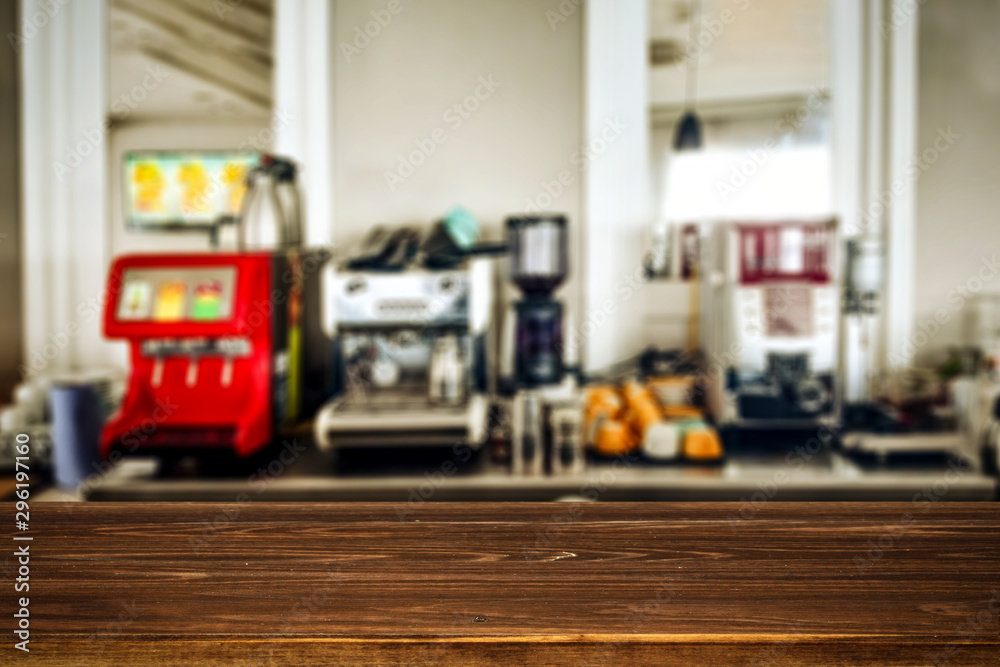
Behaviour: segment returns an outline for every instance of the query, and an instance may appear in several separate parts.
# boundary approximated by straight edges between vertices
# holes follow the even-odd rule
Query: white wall
[[[963,320],[973,309],[961,306],[956,288],[971,281],[970,287],[975,288],[983,257],[1000,256],[1000,238],[997,159],[1000,154],[1000,75],[997,47],[997,28],[1000,24],[1000,4],[994,0],[967,0],[958,6],[946,0],[928,0],[920,8],[919,63],[918,151],[932,148],[940,130],[950,128],[960,137],[922,173],[917,184],[917,209],[915,297],[917,330],[940,309],[949,317],[938,333],[917,350],[917,363],[938,363],[949,346],[963,342]],[[983,282],[982,292],[1000,292],[1000,275]],[[916,344],[923,339],[914,334]]]
[[[502,224],[507,215],[525,212],[534,200],[541,210],[565,213],[570,218],[570,249],[578,247],[582,234],[581,192],[584,175],[572,161],[582,146],[582,10],[561,0],[400,0],[401,10],[385,21],[389,0],[338,0],[334,13],[333,78],[334,209],[332,238],[339,251],[348,248],[376,224],[413,224],[426,228],[456,205],[463,205],[479,219],[487,239],[503,238]],[[571,250],[570,278],[560,292],[573,318],[579,311],[581,268],[576,262],[580,252]],[[412,173],[400,169],[400,160],[419,150],[417,141],[434,150]],[[517,297],[501,278],[501,302]],[[405,180],[387,183],[387,172],[405,175]],[[456,117],[455,104],[476,108]],[[371,24],[376,17],[387,23],[384,27]],[[358,37],[368,28],[376,37]],[[560,12],[560,4],[573,10]]]
[[[571,170],[572,182],[545,209],[568,213],[575,234],[580,218],[580,175],[570,162],[581,137],[581,11],[577,10],[553,28],[545,12],[558,12],[559,0],[464,0],[402,0],[402,9],[358,54],[342,52],[373,19],[371,13],[387,9],[387,0],[342,0],[336,4],[334,93],[335,115],[335,243],[354,242],[373,224],[430,223],[459,203],[469,209],[497,237],[506,215],[526,210],[526,202],[545,192],[543,183],[556,180],[561,170]],[[384,174],[399,169],[400,156],[417,150],[416,141],[430,141],[435,129],[444,140],[415,172],[392,190]],[[444,117],[452,106],[475,94],[476,88],[485,99],[458,124],[455,116]],[[500,85],[490,94],[480,81],[491,78]]]

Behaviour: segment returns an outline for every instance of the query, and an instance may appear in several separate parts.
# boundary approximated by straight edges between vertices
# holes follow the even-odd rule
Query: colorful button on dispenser
[[[185,283],[177,281],[172,281],[159,284],[157,288],[153,319],[160,322],[183,320],[187,287]]]
[[[222,315],[222,284],[218,281],[213,281],[196,285],[192,302],[191,319],[196,320],[207,320],[212,321],[220,319]]]

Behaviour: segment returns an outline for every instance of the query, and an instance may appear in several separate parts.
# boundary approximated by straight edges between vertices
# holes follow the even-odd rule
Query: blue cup
[[[100,398],[90,384],[56,384],[50,390],[50,402],[52,413],[53,467],[56,484],[63,487],[76,489],[92,471],[92,467],[99,459],[99,441],[104,419],[104,413]]]

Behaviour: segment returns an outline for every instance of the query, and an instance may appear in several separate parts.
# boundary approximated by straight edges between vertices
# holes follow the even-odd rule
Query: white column
[[[919,4],[905,0],[884,0],[886,8],[888,42],[886,46],[888,55],[887,108],[885,134],[887,141],[886,183],[893,195],[886,217],[887,259],[887,279],[884,315],[886,334],[886,350],[890,359],[906,364],[912,363],[914,349],[912,344],[915,328],[915,298],[913,285],[915,278],[916,185],[906,173],[907,162],[917,153],[917,82],[918,70],[917,39],[919,28]],[[903,186],[897,194],[897,185]]]
[[[831,77],[833,92],[833,167],[836,208],[846,239],[860,234],[883,238],[886,260],[881,309],[873,324],[854,318],[846,318],[842,346],[842,367],[847,401],[866,399],[870,375],[889,366],[889,359],[906,364],[912,360],[905,350],[913,331],[913,304],[915,204],[915,189],[905,174],[906,161],[913,155],[916,130],[916,39],[918,20],[913,3],[903,0],[839,0],[831,3]],[[860,345],[867,338],[867,346]]]
[[[40,373],[98,365],[108,361],[95,305],[101,300],[107,266],[107,135],[104,124],[107,108],[106,0],[40,4],[32,0],[21,0],[23,40],[19,43],[22,61],[22,201],[25,335],[23,355],[28,368]]]
[[[830,3],[830,77],[833,94],[831,103],[832,131],[831,149],[835,210],[841,225],[844,240],[856,235],[859,223],[858,214],[866,187],[863,165],[868,162],[864,157],[864,103],[866,98],[864,61],[867,48],[863,0],[842,0]],[[858,341],[861,333],[855,318],[846,319],[841,338],[841,375],[843,379],[845,398],[850,401],[857,400],[863,395],[869,362],[860,352]]]
[[[333,89],[334,53],[333,22],[336,4],[332,2],[309,0],[280,0],[274,3],[275,38],[274,45],[274,113],[289,121],[276,123],[274,153],[294,158],[300,164],[300,183],[303,193],[303,213],[305,217],[305,238],[307,245],[329,245],[333,238]]]
[[[585,84],[583,145],[590,146],[592,158],[585,171],[582,231],[579,254],[582,259],[579,305],[575,313],[569,344],[582,340],[582,366],[588,370],[599,370],[636,354],[642,344],[641,332],[643,313],[643,238],[650,219],[648,21],[647,0],[589,0],[584,4]]]

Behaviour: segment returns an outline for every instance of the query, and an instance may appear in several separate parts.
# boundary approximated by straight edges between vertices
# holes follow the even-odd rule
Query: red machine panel
[[[740,283],[744,285],[780,281],[826,284],[831,281],[831,264],[833,260],[831,249],[834,238],[834,226],[830,223],[786,223],[782,224],[747,224],[738,226],[739,240]]]
[[[125,339],[130,343],[131,371],[126,397],[120,410],[104,427],[101,454],[107,458],[114,448],[130,454],[140,449],[158,450],[182,447],[229,448],[241,456],[249,456],[270,442],[273,432],[273,341],[272,256],[267,253],[251,254],[159,255],[125,256],[114,261],[109,277],[103,327],[107,337]]]

